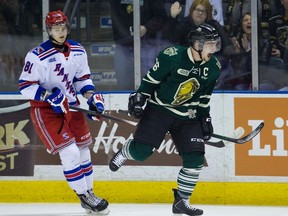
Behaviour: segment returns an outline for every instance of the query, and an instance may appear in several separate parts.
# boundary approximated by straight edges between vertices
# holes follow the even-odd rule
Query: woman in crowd
[[[201,24],[205,23],[209,24],[214,27],[220,36],[221,40],[222,48],[217,56],[223,66],[223,62],[224,58],[222,59],[218,56],[228,56],[234,53],[235,51],[233,44],[226,31],[221,25],[220,23],[212,18],[212,7],[209,0],[194,0],[189,10],[189,15],[180,20],[179,21],[178,16],[182,10],[181,4],[177,1],[171,5],[170,11],[170,15],[167,21],[164,31],[164,37],[169,40],[173,44],[177,44],[187,46],[189,46],[189,42],[187,38],[188,33],[192,30],[197,28]]]
[[[252,44],[251,38],[252,38],[251,14],[248,12],[242,16],[240,23],[240,27],[237,35],[232,39],[234,46],[240,50],[239,54],[232,57],[232,64],[233,72],[228,75],[223,83],[226,83],[220,88],[224,89],[245,90],[251,89],[252,75],[252,54],[251,50]],[[261,29],[259,24],[258,31],[258,55],[259,65],[262,71],[260,71],[263,76],[265,73],[263,65],[266,66],[266,70],[268,67],[271,54],[271,44],[269,38],[265,38],[262,33]],[[270,90],[274,86],[270,83],[268,86],[267,83],[264,85],[262,85],[262,89]],[[264,77],[259,76],[264,80]]]

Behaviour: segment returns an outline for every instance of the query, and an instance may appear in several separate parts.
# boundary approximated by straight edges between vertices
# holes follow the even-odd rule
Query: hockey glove
[[[213,129],[212,120],[210,116],[205,116],[207,117],[202,117],[200,120],[203,133],[203,139],[205,140],[209,140],[211,138],[211,134],[212,135],[214,130]]]
[[[67,113],[67,111],[64,105],[64,102],[66,98],[59,88],[56,87],[52,89],[52,93],[47,97],[45,101],[49,103],[54,111],[55,112],[58,114]]]
[[[89,110],[95,111],[100,114],[99,115],[95,115],[87,114],[87,117],[92,120],[97,121],[99,121],[101,119],[101,115],[104,111],[105,109],[104,104],[104,100],[103,95],[98,93],[94,92],[92,96],[88,99],[87,103],[89,106]]]
[[[144,108],[146,104],[147,97],[140,93],[134,92],[129,95],[128,110],[129,114],[139,119],[143,114]]]

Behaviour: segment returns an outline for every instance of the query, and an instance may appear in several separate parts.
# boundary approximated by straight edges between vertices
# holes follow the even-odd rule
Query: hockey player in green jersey
[[[220,73],[220,63],[212,54],[220,50],[221,44],[220,38],[214,28],[207,24],[203,24],[196,29],[191,31],[188,36],[190,47],[175,46],[169,47],[159,53],[155,64],[143,79],[140,86],[136,92],[130,94],[128,108],[129,113],[140,120],[134,135],[134,139],[127,142],[112,158],[109,165],[110,171],[116,171],[123,165],[126,160],[132,160],[143,161],[152,155],[154,148],[158,149],[167,132],[169,132],[183,162],[183,165],[179,172],[177,180],[178,189],[174,189],[174,202],[172,208],[172,212],[176,214],[197,215],[203,215],[203,210],[195,208],[191,206],[189,200],[198,180],[200,172],[204,164],[204,160],[205,148],[204,141],[210,139],[213,132],[213,127],[211,122],[209,101],[213,90]]]

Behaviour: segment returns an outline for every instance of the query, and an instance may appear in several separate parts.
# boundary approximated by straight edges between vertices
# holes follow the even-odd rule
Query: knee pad
[[[74,169],[79,166],[80,166],[80,152],[78,148],[75,143],[72,144],[66,147],[60,151],[59,150],[59,154],[64,171],[66,170],[70,170]]]
[[[204,163],[204,152],[191,152],[187,153],[181,153],[180,155],[183,160],[183,167],[188,168],[196,168],[203,167]]]
[[[130,144],[129,147],[129,153],[133,158],[134,160],[143,161],[147,159],[147,158],[153,154],[153,149],[155,148],[149,145],[137,142],[133,140]]]

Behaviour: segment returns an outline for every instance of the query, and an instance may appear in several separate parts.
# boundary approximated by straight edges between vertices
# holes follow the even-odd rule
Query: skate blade
[[[189,214],[181,213],[172,213],[173,216],[186,216]],[[204,214],[205,213],[201,214],[193,214],[193,216],[200,216]]]
[[[86,213],[89,215],[108,215],[110,211],[107,207],[106,209],[105,209],[101,211],[97,212],[90,210],[86,209]]]
[[[173,216],[187,216],[187,214],[183,213],[173,213]],[[202,214],[201,215],[197,214],[197,215],[194,216],[201,216]],[[194,215],[194,214],[193,213],[193,215]]]

